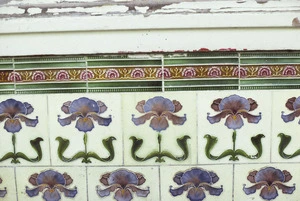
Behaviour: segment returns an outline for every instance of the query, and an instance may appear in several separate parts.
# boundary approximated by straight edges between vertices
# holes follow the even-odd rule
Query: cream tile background
[[[20,158],[19,157],[20,165],[34,166],[39,165],[50,165],[49,139],[48,136],[48,128],[47,95],[35,95],[34,97],[29,95],[14,95],[12,96],[0,96],[0,102],[4,101],[10,98],[12,98],[23,103],[28,102],[32,106],[34,110],[31,114],[27,115],[28,118],[34,119],[38,116],[38,124],[34,127],[29,127],[25,125],[25,122],[21,122],[22,128],[19,132],[15,133],[16,137],[16,152],[22,152],[30,158],[36,158],[37,154],[33,148],[31,147],[30,140],[33,140],[40,136],[44,140],[40,142],[41,147],[43,156],[41,161],[37,163],[32,163]],[[12,137],[12,133],[7,132],[4,128],[5,121],[0,123],[0,148],[0,157],[9,152],[13,152]],[[11,165],[11,159],[1,162],[0,165],[1,166]]]
[[[17,199],[16,191],[15,178],[14,168],[12,167],[8,168],[4,167],[0,167],[0,178],[2,179],[2,183],[0,185],[0,190],[4,190],[6,186],[7,193],[4,197],[0,197],[0,200],[3,201],[12,201]]]
[[[232,141],[232,136],[233,130],[224,125],[226,118],[222,118],[220,122],[211,125],[207,119],[207,113],[210,113],[210,117],[220,113],[214,111],[211,107],[211,105],[215,99],[227,97],[234,94],[238,95],[247,99],[252,98],[257,102],[258,106],[255,110],[248,112],[253,115],[257,115],[261,112],[262,116],[261,120],[256,124],[247,122],[247,119],[243,118],[244,126],[241,128],[236,130],[237,134],[236,139],[236,149],[242,149],[249,155],[255,155],[257,152],[251,141],[251,137],[261,134],[265,136],[262,140],[263,148],[263,153],[261,158],[253,160],[248,159],[238,155],[239,161],[232,162],[235,163],[239,163],[244,162],[249,163],[270,162],[270,140],[271,132],[270,134],[271,122],[271,102],[272,104],[271,93],[268,91],[262,91],[258,93],[253,91],[217,91],[213,92],[197,92],[198,98],[197,102],[198,108],[198,164],[232,163],[229,159],[230,155],[224,158],[216,161],[208,159],[205,154],[205,148],[207,141],[204,137],[207,134],[217,137],[218,141],[214,148],[212,149],[211,154],[217,156],[227,149],[232,149],[233,144]]]
[[[124,157],[125,165],[147,165],[154,164],[158,165],[175,164],[195,164],[197,159],[196,152],[193,150],[197,150],[197,140],[196,103],[196,97],[195,93],[189,92],[179,92],[175,93],[149,93],[123,94],[123,120],[124,142]],[[148,120],[143,124],[136,126],[131,119],[133,113],[136,118],[142,116],[143,114],[138,112],[135,108],[138,102],[144,100],[146,101],[156,96],[162,96],[171,100],[171,101],[176,100],[180,102],[183,107],[181,110],[174,114],[181,117],[183,117],[185,113],[187,119],[183,125],[173,125],[171,121],[168,121],[169,127],[165,130],[161,131],[162,139],[161,143],[162,149],[171,152],[175,156],[182,156],[183,152],[177,144],[176,139],[187,135],[192,138],[187,141],[190,153],[189,157],[184,161],[178,162],[164,156],[165,162],[161,163],[155,163],[156,158],[153,158],[146,161],[140,162],[133,160],[130,154],[132,143],[132,141],[128,139],[133,136],[144,140],[142,147],[138,150],[137,155],[140,157],[145,157],[153,150],[158,150],[158,144],[157,140],[158,132],[154,130],[150,127],[150,120]]]
[[[116,138],[113,142],[115,153],[115,157],[113,161],[105,163],[105,165],[122,164],[122,136],[120,95],[116,94],[65,94],[59,95],[48,96],[49,100],[49,117],[50,139],[51,147],[52,165],[87,165],[81,162],[83,159],[79,159],[72,162],[64,162],[59,159],[57,154],[58,142],[55,138],[60,137],[70,140],[70,144],[64,154],[65,157],[70,157],[74,155],[79,151],[84,151],[84,143],[83,141],[84,133],[75,128],[76,122],[75,120],[69,125],[61,126],[57,120],[59,114],[63,119],[69,115],[60,110],[64,102],[73,101],[81,97],[86,97],[96,101],[100,100],[107,106],[107,110],[99,116],[107,118],[111,115],[112,121],[109,126],[100,126],[97,122],[93,121],[94,125],[94,129],[88,133],[88,151],[94,151],[101,157],[105,158],[109,156],[108,151],[103,147],[102,140],[112,136]],[[98,164],[104,164],[104,163],[90,157],[93,165]]]

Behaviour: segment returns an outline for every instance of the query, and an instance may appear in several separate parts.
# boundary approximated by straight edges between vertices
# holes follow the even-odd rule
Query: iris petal
[[[65,180],[62,174],[53,170],[48,170],[43,172],[38,175],[36,181],[38,185],[46,184],[50,186],[52,186],[58,184],[65,185]]]
[[[137,185],[138,184],[138,180],[137,176],[133,173],[125,169],[121,169],[111,173],[108,179],[108,183],[109,185],[116,184],[122,185],[122,187],[124,187],[128,184],[133,184]]]
[[[9,114],[5,113],[1,114],[0,115],[0,122],[4,121],[6,118],[9,118]]]
[[[172,189],[172,186],[170,186],[170,190],[169,191],[173,196],[177,196],[182,194],[184,191],[188,190],[188,189],[191,184],[186,184],[178,188]]]
[[[164,117],[153,117],[150,122],[150,127],[154,130],[158,131],[159,132],[163,130],[166,130],[167,129],[169,125],[167,119]]]
[[[258,123],[261,119],[261,114],[257,116],[253,115],[250,114],[246,112],[243,112],[241,113],[245,119],[246,117],[249,123]]]
[[[212,124],[219,122],[221,119],[226,117],[230,112],[231,111],[225,110],[227,111],[222,111],[222,112],[214,116],[209,116],[209,114],[208,112],[207,120]]]
[[[35,127],[37,125],[38,121],[37,117],[36,119],[30,119],[23,115],[19,114],[19,115],[15,117],[19,117],[19,119],[23,122],[25,122],[26,126]]]
[[[216,188],[206,184],[205,184],[202,186],[206,189],[205,190],[209,191],[210,195],[214,195],[218,196],[223,192],[223,188],[222,187],[220,188]]]
[[[147,197],[150,192],[149,189],[145,190],[135,187],[137,186],[131,185],[127,185],[127,188],[132,190],[132,192],[136,192],[136,195],[139,197]]]
[[[79,118],[76,123],[76,126],[75,127],[80,131],[84,132],[91,131],[94,127],[93,121],[90,118],[86,117],[84,118]]]
[[[61,126],[65,126],[71,124],[71,122],[76,120],[76,118],[81,114],[79,113],[74,113],[72,114],[68,117],[61,119],[62,118],[58,117],[58,122],[59,122]]]
[[[260,195],[263,199],[270,200],[275,199],[278,195],[278,193],[275,187],[276,186],[266,186],[262,188]]]
[[[143,108],[144,108],[144,111],[147,112],[154,111],[160,113],[158,112],[168,111],[173,112],[175,111],[175,107],[172,101],[166,98],[160,96],[156,96],[156,97],[150,99],[146,101],[146,102]]]
[[[77,193],[77,188],[76,187],[73,189],[68,189],[62,186],[58,186],[60,187],[56,187],[62,192],[63,192],[65,197],[75,197]]]
[[[193,188],[189,190],[188,193],[187,197],[191,200],[189,201],[201,201],[206,197],[204,191],[200,188]]]
[[[152,112],[149,112],[142,116],[137,118],[134,118],[134,115],[132,115],[132,120],[135,125],[138,125],[143,124],[153,116],[156,115]]]
[[[281,189],[283,193],[288,194],[292,194],[295,189],[295,186],[291,187],[285,185],[281,183],[277,183],[276,186],[280,189]]]
[[[118,201],[128,201],[132,200],[133,197],[132,196],[129,190],[125,189],[120,189],[116,191],[114,198]]]
[[[300,115],[300,110],[298,110],[300,109],[296,110],[293,112],[287,115],[284,115],[282,111],[281,119],[282,118],[285,123],[286,121],[286,123],[294,120],[296,118],[294,117],[299,117]]]
[[[94,119],[93,120],[97,121],[99,125],[107,126],[111,123],[112,119],[110,118],[105,118],[101,117],[94,113],[87,115],[90,116]]]
[[[41,190],[42,187],[40,186],[37,187],[32,189],[28,189],[26,186],[26,191],[27,195],[31,197],[36,196],[38,195]]]
[[[193,169],[188,171],[184,173],[181,179],[182,181],[182,183],[191,183],[195,185],[193,186],[197,186],[201,183],[211,183],[212,181],[212,179],[209,173],[209,172],[206,171],[202,169],[196,168]]]
[[[109,196],[110,194],[110,192],[116,191],[114,190],[118,187],[115,185],[113,185],[107,188],[102,190],[99,188],[97,190],[97,194],[101,197]]]
[[[22,127],[20,121],[17,119],[9,119],[5,122],[4,129],[8,132],[15,133],[20,131]]]
[[[267,183],[264,182],[260,182],[250,187],[246,188],[244,184],[243,190],[247,195],[252,194],[256,192],[256,190],[260,189],[260,188]]]
[[[229,115],[226,120],[225,124],[229,129],[233,129],[235,130],[241,128],[244,124],[242,119],[240,115]]]
[[[62,198],[61,197],[57,190],[53,189],[49,189],[45,191],[43,197],[46,201],[58,201]]]
[[[169,112],[166,112],[165,114],[169,120],[171,120],[174,125],[183,125],[186,120],[186,115],[183,116],[185,117],[180,117],[173,114]]]
[[[7,193],[7,191],[5,190],[0,190],[0,197],[4,197]]]

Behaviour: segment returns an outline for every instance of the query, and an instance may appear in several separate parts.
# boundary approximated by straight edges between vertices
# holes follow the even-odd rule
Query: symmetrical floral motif
[[[69,73],[65,70],[60,70],[56,75],[56,80],[69,80],[70,78]]]
[[[186,135],[181,138],[177,139],[178,144],[183,150],[185,154],[181,157],[175,157],[170,153],[165,151],[161,152],[161,140],[162,136],[161,136],[160,132],[167,129],[169,126],[168,119],[175,125],[183,125],[186,120],[186,113],[182,118],[174,114],[178,112],[183,108],[179,101],[175,100],[172,101],[168,99],[161,96],[157,96],[146,101],[144,100],[140,101],[136,106],[136,110],[145,115],[139,116],[141,117],[136,118],[132,114],[132,120],[135,125],[139,125],[144,124],[147,120],[151,119],[150,122],[150,127],[154,130],[158,132],[158,138],[159,150],[153,152],[145,158],[141,158],[135,155],[135,153],[140,147],[143,141],[143,140],[137,138],[133,136],[129,139],[133,140],[132,152],[132,156],[135,160],[140,161],[148,160],[153,157],[158,157],[156,161],[159,162],[165,162],[161,157],[166,156],[175,160],[185,160],[188,154],[186,140],[190,138],[190,137]]]
[[[144,78],[145,77],[145,73],[143,69],[141,68],[136,68],[132,70],[131,75],[132,78]]]
[[[113,192],[116,190],[114,198],[118,201],[129,201],[133,199],[132,194],[133,193],[137,193],[135,194],[139,197],[147,197],[150,192],[148,187],[147,191],[136,187],[142,185],[146,180],[143,176],[142,174],[137,173],[124,169],[120,169],[113,172],[105,174],[100,178],[100,182],[104,185],[108,187],[102,191],[98,185],[97,190],[97,194],[101,197],[109,196],[111,192]]]
[[[16,72],[13,72],[9,73],[8,77],[8,81],[14,82],[17,81],[15,82],[22,81],[22,79],[20,73]]]
[[[240,155],[250,159],[255,159],[260,157],[262,153],[261,138],[265,136],[261,134],[251,138],[252,143],[256,148],[258,152],[256,155],[250,155],[246,154],[243,150],[239,149],[236,150],[235,144],[236,140],[236,129],[240,129],[244,124],[242,117],[247,119],[248,123],[253,123],[257,124],[261,119],[261,113],[256,116],[249,113],[249,112],[254,110],[259,106],[254,99],[250,98],[246,99],[246,98],[236,95],[231,95],[224,98],[219,98],[213,101],[211,108],[217,112],[220,112],[214,116],[210,116],[209,112],[207,116],[207,120],[212,124],[219,122],[222,118],[226,118],[225,124],[229,129],[233,129],[232,139],[233,143],[233,148],[225,151],[219,156],[214,156],[210,154],[211,150],[217,142],[217,138],[209,135],[205,135],[205,138],[207,138],[207,144],[205,148],[206,152],[206,156],[211,159],[216,160],[222,158],[226,156],[231,155],[230,160],[239,160],[237,155]]]
[[[32,80],[37,81],[42,81],[46,79],[45,73],[42,71],[35,71],[32,76]]]
[[[40,160],[42,155],[39,143],[44,139],[40,138],[36,138],[30,142],[32,146],[37,152],[39,156],[35,159],[31,159],[21,152],[16,153],[15,142],[16,144],[16,135],[15,133],[19,132],[22,128],[21,122],[25,122],[25,125],[31,127],[35,127],[38,123],[38,117],[35,118],[37,119],[31,119],[26,116],[30,114],[34,111],[34,110],[30,103],[25,102],[23,103],[14,99],[8,99],[6,100],[1,102],[0,105],[0,122],[1,122],[5,121],[4,125],[4,129],[8,132],[12,133],[12,141],[14,149],[13,148],[14,152],[10,152],[8,153],[0,159],[0,161],[3,161],[7,159],[12,158],[12,163],[19,163],[19,160],[16,158],[22,158],[29,161],[34,162],[38,161]]]
[[[108,69],[105,74],[105,77],[109,79],[116,79],[120,77],[120,73],[115,69]]]
[[[26,192],[28,196],[32,197],[37,196],[42,191],[44,200],[49,201],[59,201],[61,198],[60,191],[62,194],[63,192],[65,197],[75,197],[77,193],[77,188],[72,189],[68,189],[67,186],[69,186],[73,181],[73,179],[66,173],[62,174],[56,171],[52,170],[48,170],[44,171],[39,174],[35,173],[29,178],[29,182],[34,186],[36,186],[35,188],[31,189],[30,190],[27,186],[26,188]]]
[[[85,70],[83,71],[82,71],[80,75],[80,79],[83,80],[93,79],[94,77],[94,73],[90,70]]]
[[[258,71],[258,76],[263,77],[268,77],[272,75],[272,72],[269,66],[262,66]]]
[[[173,114],[178,112],[182,109],[182,105],[178,101],[174,100],[172,101],[166,98],[160,96],[156,96],[156,97],[150,99],[146,101],[144,100],[137,103],[136,109],[141,113],[146,113],[142,116],[135,119],[133,114],[132,116],[132,120],[136,126],[137,125],[144,124],[147,120],[151,119],[150,123],[150,127],[154,130],[161,132],[162,130],[166,130],[169,126],[169,125],[167,120],[171,120],[174,125],[183,125],[186,120],[186,116],[184,113],[184,117],[180,117]]]
[[[205,169],[197,168],[193,168],[193,169],[185,171],[186,172],[179,172],[173,177],[174,182],[182,186],[178,187],[180,188],[172,189],[172,185],[170,188],[170,192],[173,196],[177,196],[182,194],[184,191],[188,191],[188,193],[187,197],[191,201],[202,201],[206,196],[204,192],[204,190],[208,191],[210,195],[218,196],[223,192],[223,188],[217,188],[210,186],[215,183],[219,180],[219,177],[214,172],[203,170]]]
[[[7,193],[6,187],[4,190],[0,190],[0,197],[4,197]],[[2,183],[2,179],[0,177],[0,185]]]
[[[185,67],[187,68],[183,69],[182,74],[183,77],[186,77],[191,78],[196,76],[196,72],[195,68],[191,67]]]
[[[214,116],[209,116],[209,112],[207,118],[210,123],[213,124],[218,122],[223,118],[227,117],[226,120],[225,124],[229,129],[233,129],[235,130],[241,128],[244,124],[242,118],[243,117],[247,119],[249,123],[258,123],[261,119],[261,114],[257,115],[259,116],[252,115],[248,112],[252,111],[257,108],[258,105],[257,105],[256,101],[250,98],[247,99],[243,97],[241,97],[237,95],[231,95],[231,96],[221,99],[221,98],[214,100],[211,106],[212,109],[220,113]]]
[[[263,199],[267,200],[271,200],[277,198],[278,194],[276,187],[281,190],[282,190],[282,193],[287,194],[292,194],[295,189],[295,185],[292,187],[287,186],[283,184],[291,180],[292,176],[288,171],[284,170],[282,171],[278,169],[276,169],[272,167],[267,167],[257,171],[250,172],[247,178],[251,183],[255,184],[247,189],[245,184],[243,190],[247,195],[255,193],[257,189],[263,188],[261,189],[260,195]]]
[[[285,76],[295,76],[297,73],[296,68],[293,66],[287,66],[283,69],[283,73],[281,73]]]
[[[84,152],[82,151],[79,152],[72,157],[68,158],[64,157],[63,154],[69,145],[69,140],[58,137],[55,139],[59,141],[58,153],[59,157],[62,161],[68,162],[76,160],[79,158],[83,158],[82,162],[87,163],[91,163],[89,157],[92,157],[98,160],[103,161],[111,161],[114,157],[114,149],[112,143],[112,141],[116,139],[114,137],[110,137],[102,141],[105,147],[109,152],[110,156],[106,158],[99,157],[96,153],[92,152],[87,152],[87,138],[88,140],[87,132],[92,131],[94,127],[93,119],[97,124],[103,126],[109,126],[112,120],[110,114],[109,118],[104,118],[99,115],[103,113],[107,110],[106,105],[101,101],[95,101],[91,99],[84,97],[80,98],[73,101],[68,101],[64,103],[61,109],[65,114],[71,115],[65,118],[60,118],[60,115],[58,115],[58,121],[62,127],[63,126],[70,125],[72,121],[76,121],[75,127],[80,131],[85,133],[83,139],[85,148]]]
[[[14,133],[18,132],[21,130],[22,126],[20,121],[25,122],[26,127],[27,126],[34,127],[36,126],[38,122],[38,118],[34,119],[30,119],[25,116],[28,115],[32,113],[34,109],[33,108],[29,103],[25,102],[23,103],[14,99],[7,99],[7,100],[0,103],[0,122],[4,121],[6,119],[4,126],[4,128],[7,132]]]
[[[218,67],[212,66],[214,67],[209,68],[207,76],[208,75],[210,77],[219,77],[223,74],[222,73],[219,67]]]
[[[164,78],[166,79],[171,77],[171,73],[169,69],[165,68],[163,69],[158,69],[157,74],[156,72],[156,77],[159,78],[165,77]]]
[[[92,120],[96,121],[99,125],[106,126],[108,126],[111,122],[111,115],[109,118],[105,118],[98,116],[103,113],[107,110],[106,106],[103,102],[99,101],[95,101],[85,97],[83,97],[73,101],[69,101],[64,103],[61,109],[65,114],[71,114],[70,116],[62,119],[58,115],[58,121],[60,125],[65,126],[71,124],[71,122],[76,120],[78,118],[76,122],[76,126],[75,126],[79,131],[86,132],[91,131],[94,127],[93,121]]]

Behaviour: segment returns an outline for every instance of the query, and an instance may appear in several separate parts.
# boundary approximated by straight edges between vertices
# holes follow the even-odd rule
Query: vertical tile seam
[[[272,110],[273,106],[273,93],[275,92],[271,91],[271,112],[270,110],[271,116],[270,131],[270,138],[269,143],[270,147],[270,151],[269,158],[270,156],[269,160],[270,160],[269,162],[271,165],[272,161],[272,153],[273,155],[272,150],[273,144],[272,146],[273,134],[273,108]]]
[[[16,94],[16,76],[13,76],[13,81],[14,79],[13,83],[14,81],[14,94]],[[15,73],[15,60],[16,59],[12,58],[13,69],[13,73]]]
[[[234,201],[234,194],[235,190],[234,192],[235,188],[234,190],[235,178],[235,164],[231,164],[233,165],[232,176],[232,201]]]
[[[18,189],[17,180],[16,171],[16,167],[14,167],[14,175],[15,181],[16,195],[16,200],[18,201]]]
[[[48,133],[47,138],[48,136],[49,151],[50,164],[51,166],[53,165],[52,162],[52,157],[51,150],[52,152],[51,145],[50,132],[50,128],[49,124],[47,123],[47,131]],[[47,112],[46,119],[47,117],[47,122],[50,122],[49,121],[50,117],[49,116],[49,95],[46,95]]]
[[[197,131],[196,136],[196,146],[197,144],[196,149],[196,163],[198,166],[199,162],[199,132],[200,134],[199,129],[198,121],[199,119],[199,105],[198,107],[199,103],[198,105],[199,101],[199,92],[197,92],[196,95],[196,133]]]
[[[122,165],[125,166],[125,151],[124,153],[125,145],[125,135],[124,130],[126,129],[121,129],[122,135],[121,134],[122,138],[121,141],[122,139]],[[120,114],[122,128],[124,128],[124,124],[125,124],[123,120],[124,111],[123,104],[123,98],[124,94],[120,94],[120,100],[119,104],[121,104],[121,116]]]
[[[241,88],[240,83],[241,79],[240,81],[241,77],[241,67],[240,69],[241,64],[241,60],[240,55],[242,54],[238,53],[238,90],[242,89]]]
[[[161,194],[161,166],[158,165],[158,172],[159,186],[159,200],[162,201]]]
[[[164,55],[162,55],[161,58],[161,64],[162,76],[161,79],[162,77],[161,83],[162,81],[162,92],[165,92],[165,85],[164,81],[165,83],[164,74]]]
[[[89,196],[88,191],[89,187],[88,182],[88,168],[89,167],[85,166],[86,180],[86,197],[87,201],[89,201]]]
[[[90,92],[89,91],[89,81],[88,83],[89,80],[87,75],[88,71],[88,67],[87,58],[85,55],[84,59],[85,61],[85,66],[86,76],[85,74],[86,78],[86,81],[85,79],[86,83],[86,93]]]

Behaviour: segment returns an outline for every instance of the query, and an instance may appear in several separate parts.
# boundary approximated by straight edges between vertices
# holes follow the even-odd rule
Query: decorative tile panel
[[[241,201],[254,200],[285,200],[298,201],[299,195],[298,189],[300,148],[298,142],[300,95],[294,88],[299,88],[299,53],[295,52],[258,53],[244,52],[178,52],[169,53],[69,56],[25,57],[0,59],[0,167],[0,200],[14,201],[23,200],[81,200],[91,201],[100,200],[151,200],[160,201],[183,200]],[[119,92],[117,93],[97,93],[99,92]]]

